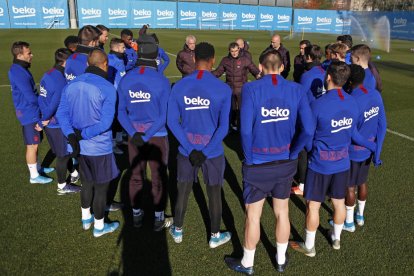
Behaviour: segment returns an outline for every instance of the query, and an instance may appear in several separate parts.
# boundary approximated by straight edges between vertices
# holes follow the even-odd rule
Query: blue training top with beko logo
[[[366,139],[370,141],[376,142],[376,150],[374,156],[374,164],[380,164],[380,155],[386,132],[386,119],[384,107],[381,95],[376,89],[368,89],[361,85],[352,91],[351,95],[357,102],[359,109],[359,115],[357,123],[357,127],[360,134]],[[370,158],[372,152],[364,147],[352,144],[349,151],[350,160],[360,162]]]
[[[367,88],[368,89],[376,89],[376,80],[370,69],[371,68],[367,68],[363,70],[365,71],[365,77],[363,82],[363,86]]]
[[[67,81],[68,82],[69,82],[73,80],[80,75],[84,73],[88,65],[87,64],[88,55],[84,53],[75,52],[67,59],[65,67],[65,77]]]
[[[137,53],[134,48],[133,48],[128,45],[124,45],[126,46],[125,53],[125,57],[124,62],[126,71],[129,71],[136,67],[136,64],[138,57]]]
[[[319,65],[313,67],[308,71],[303,74],[302,74],[301,78],[300,83],[304,88],[304,90],[307,94],[308,100],[310,105],[315,99],[317,99],[323,95],[326,91],[324,87],[325,70]]]
[[[228,131],[230,109],[232,92],[229,86],[218,79],[208,71],[201,70],[197,70],[176,83],[173,88],[168,103],[168,111],[167,122],[170,129],[180,143],[179,150],[182,155],[189,156],[192,150],[200,150],[209,158],[217,157],[224,154],[222,142]]]
[[[117,56],[117,54],[113,53],[109,53],[108,56],[108,81],[109,81],[114,84],[116,90],[122,78],[126,73],[126,71],[123,59]]]
[[[355,143],[368,147],[371,151],[375,151],[375,143],[368,141],[360,135],[356,127],[359,113],[357,104],[354,98],[346,93],[341,89],[333,89],[328,91],[325,95],[311,104],[311,108],[316,122],[316,129],[312,143],[312,149],[308,161],[308,167],[314,171],[319,173],[328,175],[345,171],[350,168],[349,149],[351,142],[351,138]]]
[[[118,119],[123,127],[131,137],[137,132],[145,133],[142,140],[147,141],[153,136],[158,137],[166,136],[168,134],[165,126],[166,122],[167,106],[168,100],[170,93],[170,85],[169,80],[158,72],[155,68],[140,66],[129,71],[122,79],[118,87],[118,95],[119,99],[118,112]]]
[[[20,65],[16,62],[11,65],[8,75],[10,82],[12,94],[13,104],[14,102],[16,116],[22,126],[31,124],[36,122],[41,126],[40,115],[40,111],[38,103],[38,98],[36,86],[32,75],[29,70]]]
[[[243,149],[245,157],[245,163],[249,165],[254,164],[259,164],[279,160],[296,159],[298,154],[311,139],[315,128],[315,125],[308,101],[307,97],[303,92],[302,86],[291,81],[288,81],[279,75],[266,75],[261,79],[251,82],[245,84],[242,89],[241,122],[241,136]],[[300,120],[301,128],[296,127]]]
[[[40,82],[39,88],[40,92],[39,94],[38,101],[41,112],[41,120],[43,121],[50,120],[47,126],[49,128],[60,128],[58,121],[55,115],[59,105],[63,89],[67,83],[64,74],[64,67],[58,65],[53,68],[44,74]]]
[[[80,154],[88,156],[99,156],[112,153],[112,135],[111,126],[114,118],[116,99],[116,91],[113,85],[101,76],[91,73],[84,73],[68,84],[63,90],[60,104],[56,115],[61,126],[62,131],[67,138],[76,129],[81,130],[81,134],[83,138],[80,142]]]

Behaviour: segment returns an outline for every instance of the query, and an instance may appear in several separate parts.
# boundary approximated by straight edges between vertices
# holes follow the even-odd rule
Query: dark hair
[[[79,43],[83,45],[88,45],[91,41],[98,40],[100,35],[102,34],[100,30],[97,28],[91,25],[86,25],[80,29],[78,35]]]
[[[371,56],[371,51],[370,47],[364,44],[358,44],[351,48],[351,53],[357,57],[361,58],[364,60],[369,60]]]
[[[346,55],[346,48],[345,44],[336,42],[338,43],[336,43],[332,44],[330,48],[332,53],[334,53],[340,55],[341,58],[345,59]]]
[[[100,24],[95,27],[101,31],[101,32],[105,31],[109,32],[110,30],[110,29],[103,25]]]
[[[350,35],[341,35],[337,37],[337,41],[342,43],[346,45],[350,48],[352,47],[353,43],[352,36]]]
[[[350,69],[348,65],[344,62],[336,60],[333,60],[332,62],[327,69],[326,74],[331,76],[332,82],[336,85],[342,87],[347,82],[350,75]]]
[[[312,60],[313,61],[319,62],[322,57],[322,54],[320,46],[316,45],[310,45],[312,46],[308,46],[304,49],[304,53],[305,57],[307,57],[309,56]]]
[[[69,49],[65,48],[60,48],[55,51],[55,64],[62,65],[68,58],[72,53]]]
[[[355,64],[351,64],[350,66],[349,64],[350,70],[350,75],[348,79],[349,84],[355,87],[363,83],[365,76],[365,70],[360,66]]]
[[[272,48],[270,49],[268,49],[261,53],[259,60],[260,64],[262,64],[264,68],[268,69],[276,70],[280,68],[282,64],[282,58],[280,52]]]
[[[331,52],[332,50],[332,45],[334,44],[330,43],[326,45],[325,46],[325,53],[327,51]]]
[[[118,44],[124,44],[124,43],[121,39],[117,38],[112,38],[110,42],[110,48],[111,48]]]
[[[159,40],[156,34],[154,33],[151,34],[151,35],[154,39],[156,44],[158,45],[159,44]]]
[[[14,58],[16,58],[18,54],[22,54],[23,50],[23,48],[29,48],[30,44],[26,42],[22,41],[18,41],[13,43],[11,48],[11,52]]]
[[[197,61],[201,60],[208,61],[213,58],[214,58],[215,54],[215,51],[214,46],[207,42],[202,42],[198,44],[197,44],[195,48],[195,60]]]
[[[306,44],[306,47],[311,46],[311,42],[308,40],[301,40],[299,44],[300,45]]]
[[[131,30],[129,29],[123,29],[121,32],[121,37],[124,36],[129,36],[133,37],[133,34]]]
[[[228,49],[228,50],[238,47],[236,48],[240,48],[238,44],[235,42],[233,42],[229,44]]]
[[[65,47],[68,48],[72,45],[76,45],[80,43],[79,42],[78,36],[70,35],[69,36],[65,38],[64,43]]]

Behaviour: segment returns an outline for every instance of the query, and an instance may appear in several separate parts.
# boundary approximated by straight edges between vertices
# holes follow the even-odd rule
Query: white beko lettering
[[[364,122],[368,121],[369,120],[374,117],[379,115],[379,107],[377,106],[375,107],[373,107],[369,110],[364,112],[364,118],[365,118]]]
[[[266,118],[271,117],[271,119],[262,120],[261,123],[265,123],[276,122],[280,121],[287,120],[289,119],[290,111],[289,109],[285,109],[277,107],[272,109],[268,109],[264,107],[261,108],[261,113],[262,117]]]
[[[12,7],[12,11],[15,15],[12,17],[16,19],[19,18],[35,17],[36,15],[36,9],[34,8],[30,8],[26,6],[20,8],[13,5]]]
[[[208,99],[204,99],[199,96],[195,98],[191,98],[184,96],[184,103],[187,105],[193,105],[185,108],[185,110],[189,110],[204,109],[209,109],[210,104],[210,100]]]
[[[131,90],[129,90],[129,95],[131,99],[138,99],[136,100],[131,100],[131,103],[148,102],[150,102],[151,94],[147,92],[144,92],[141,90],[137,92],[135,92]]]
[[[331,130],[331,133],[335,133],[343,130],[351,128],[352,126],[353,119],[352,118],[348,118],[344,117],[344,118],[337,121],[333,119],[331,120],[331,124],[332,128],[338,128],[336,129]]]

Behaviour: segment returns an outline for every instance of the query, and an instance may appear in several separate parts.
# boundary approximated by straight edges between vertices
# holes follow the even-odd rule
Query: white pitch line
[[[165,51],[168,55],[172,56],[177,57],[177,55],[170,53],[166,51]]]
[[[390,133],[401,137],[414,142],[414,138],[411,137],[401,133],[391,130],[387,128],[387,132],[389,132]]]

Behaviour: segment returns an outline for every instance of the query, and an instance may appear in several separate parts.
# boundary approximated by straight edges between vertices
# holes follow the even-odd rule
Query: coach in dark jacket
[[[288,77],[291,65],[290,61],[290,57],[289,50],[285,48],[281,42],[281,40],[280,35],[276,34],[272,36],[271,43],[263,52],[264,52],[269,49],[275,49],[280,53],[282,58],[282,62],[284,66],[284,70],[281,74],[285,79]]]
[[[182,74],[182,78],[192,73],[195,69],[195,60],[194,51],[196,42],[196,38],[192,35],[187,35],[185,44],[183,48],[177,55],[176,61],[176,65],[178,69]]]
[[[241,53],[239,45],[235,42],[229,44],[229,52],[228,56],[224,57],[221,61],[218,67],[211,73],[217,77],[220,77],[224,73],[226,73],[226,82],[231,88],[233,93],[232,104],[232,109],[231,120],[230,122],[235,129],[238,123],[239,112],[238,111],[241,104],[241,91],[243,84],[247,82],[249,72],[257,78],[261,72],[255,65],[250,58],[246,55]]]

